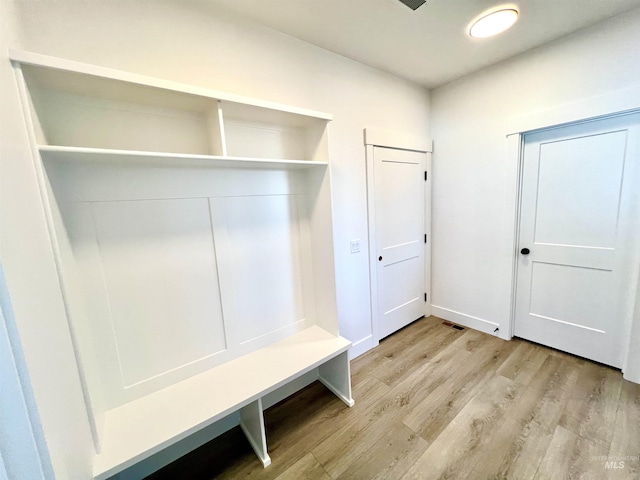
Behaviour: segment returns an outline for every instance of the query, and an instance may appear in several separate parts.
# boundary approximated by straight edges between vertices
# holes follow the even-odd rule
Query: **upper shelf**
[[[94,149],[166,153],[250,159],[328,161],[327,124],[332,118],[329,114],[260,100],[97,66],[26,52],[10,51],[10,59],[20,67],[17,71],[18,78],[23,78],[24,92],[30,110],[35,142],[41,145]]]
[[[42,159],[50,161],[69,161],[121,163],[160,162],[167,165],[187,166],[191,165],[232,168],[277,169],[300,169],[318,167],[326,167],[328,162],[320,161],[273,159],[269,159],[242,157],[225,157],[219,156],[139,151],[57,146],[38,146]]]
[[[309,117],[328,121],[333,119],[331,114],[228,93],[94,65],[18,50],[9,50],[9,57],[13,62],[21,64],[34,84],[40,87],[85,96],[132,102],[143,104],[195,111],[205,111],[212,101],[218,100],[235,104],[230,106],[231,110],[245,110],[248,106],[262,108],[263,119],[275,120],[289,125],[304,126],[308,122]]]

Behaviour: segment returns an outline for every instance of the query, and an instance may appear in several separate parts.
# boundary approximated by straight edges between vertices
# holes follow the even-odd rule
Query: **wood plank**
[[[624,473],[628,476],[625,478],[640,478],[640,385],[623,380],[616,418],[613,428],[613,433],[609,453],[608,461],[624,461]]]
[[[523,384],[528,384],[549,355],[548,349],[535,344],[522,342],[510,356],[498,369],[496,373],[505,377]]]
[[[469,353],[452,348],[443,351],[404,380],[396,388],[391,388],[373,402],[369,401],[365,410],[358,412],[358,417],[351,421],[339,425],[336,430],[312,451],[331,476],[337,477],[349,466],[349,462],[354,461],[353,456],[357,457],[356,451],[363,452],[378,439],[381,434],[412,406],[414,401],[419,401],[433,388],[441,383],[458,367],[464,363],[464,355]],[[362,401],[357,402],[354,409],[362,405],[363,401],[368,401],[365,396]],[[363,435],[365,429],[367,433]]]
[[[532,478],[536,473],[538,466],[544,455],[560,415],[560,406],[564,403],[577,378],[577,373],[573,375],[564,369],[562,363],[558,358],[547,355],[545,362],[534,376],[520,399],[504,412],[505,421],[488,440],[491,445],[491,455],[485,456],[474,468],[472,476],[476,478],[483,478],[493,475],[503,478]],[[548,428],[547,423],[552,423],[554,427]],[[549,408],[549,405],[557,405],[555,409]]]
[[[385,429],[382,429],[380,435],[372,435],[374,431],[379,429],[379,425],[373,425],[363,432],[363,440],[379,437],[367,450],[349,463],[351,466],[338,475],[332,472],[332,478],[346,478],[377,479],[384,480],[392,478],[400,478],[426,450],[429,445],[425,440],[405,426],[396,422],[394,422]],[[361,450],[358,444],[352,444],[357,450]]]
[[[430,396],[453,376],[457,377],[458,371],[474,361],[473,355],[468,352],[453,348],[446,348],[427,361],[400,382],[391,390],[403,408],[398,414],[404,416],[410,412],[426,398]]]
[[[329,423],[347,424],[353,420],[360,418],[360,410],[366,409],[368,405],[388,392],[388,388],[374,378],[365,383],[361,383],[354,391],[362,400],[357,402],[355,406],[350,408],[337,400],[335,396],[320,383],[315,383],[280,404],[275,408],[268,409],[265,415],[267,431],[267,439],[271,453],[276,455],[292,446],[297,450],[309,444],[309,451],[313,445],[321,442],[336,430],[329,427]]]
[[[412,372],[424,362],[432,358],[461,336],[461,332],[451,328],[440,325],[433,325],[426,331],[424,331],[423,336],[414,336],[412,342],[408,342],[397,348],[402,348],[402,350],[395,350],[396,356],[394,357],[392,352],[387,357],[390,361],[379,368],[376,375],[380,380],[390,386],[394,386],[401,382],[404,377]],[[401,351],[403,355],[396,355]]]
[[[536,414],[535,421],[543,427],[547,432],[552,433],[559,422],[569,398],[572,396],[577,384],[582,363],[574,362],[572,358],[563,360],[557,357],[550,355],[543,365],[542,372],[546,368],[551,368],[554,372],[552,377],[549,381],[549,387],[545,389],[545,394],[539,407]]]
[[[516,348],[516,344],[488,336],[484,339],[474,333],[464,343],[460,355],[464,353],[470,356],[471,361],[462,362],[454,375],[445,376],[443,383],[436,388],[418,404],[413,407],[402,419],[403,423],[419,434],[429,442],[433,442],[439,435],[494,374],[495,370],[509,357]]]
[[[594,363],[588,362],[581,367],[579,377],[559,421],[559,425],[576,434],[606,446],[608,451],[613,432],[611,426],[615,422],[622,385],[623,381],[619,371]]]
[[[463,335],[454,342],[453,346],[466,350],[472,353],[478,349],[484,347],[488,344],[498,345],[501,341],[504,342],[504,340],[472,329],[467,328],[463,331]]]
[[[590,479],[594,480],[607,478],[607,472],[603,463],[597,459],[602,453],[602,447],[588,439],[575,434],[558,424],[548,448],[546,454],[541,463],[534,479]]]
[[[353,389],[356,385],[370,377],[380,366],[391,361],[391,359],[381,354],[378,348],[374,348],[350,362],[352,387]]]
[[[311,453],[308,453],[284,472],[276,477],[276,480],[298,480],[303,478],[309,480],[331,480],[331,478]]]
[[[423,343],[434,330],[443,328],[441,319],[434,317],[428,317],[417,320],[405,328],[389,336],[382,340],[376,349],[380,355],[384,356],[391,359],[397,356],[407,348],[419,343]]]
[[[494,376],[460,412],[438,436],[426,451],[411,468],[403,478],[420,480],[442,478],[469,478],[474,466],[492,448],[489,439],[492,432],[502,423],[505,410],[519,398],[524,390],[523,386],[501,376]]]
[[[394,397],[387,389],[384,394],[369,397],[362,397],[362,401],[358,401],[352,410],[359,409],[349,418],[345,418],[343,422],[333,426],[333,431],[313,448],[312,452],[328,473],[333,477],[337,476],[348,467],[348,463],[356,457],[356,453],[366,450],[366,442],[376,439],[362,436],[362,432],[372,425],[380,427],[382,423],[376,423],[381,417],[385,417],[384,413],[396,408]],[[380,430],[368,430],[374,434],[384,431],[384,427]],[[388,388],[386,385],[376,379],[382,385]]]
[[[553,435],[537,423],[533,422],[527,425],[523,430],[517,422],[507,420],[505,427],[501,433],[500,437],[496,438],[496,444],[507,450],[506,456],[502,457],[500,453],[489,455],[487,463],[478,462],[472,474],[478,478],[488,472],[497,478],[529,480],[534,478],[541,462],[547,451]],[[519,436],[505,434],[511,429],[515,432],[520,432]]]
[[[461,364],[459,352],[454,349],[449,349],[427,363],[396,387],[387,391],[374,402],[368,402],[369,406],[355,418],[353,422],[340,425],[335,432],[313,450],[315,455],[332,476],[338,476],[348,465],[349,460],[344,455],[355,455],[354,451],[363,451],[397,420],[400,415],[412,406],[414,401],[419,401],[434,385],[438,385],[445,378],[445,372],[451,372]],[[365,429],[367,433],[362,436]]]

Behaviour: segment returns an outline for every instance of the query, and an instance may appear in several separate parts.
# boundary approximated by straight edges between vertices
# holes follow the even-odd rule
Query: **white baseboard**
[[[375,341],[372,335],[370,335],[354,343],[349,350],[349,360],[352,360],[378,345],[378,342]]]
[[[431,314],[457,324],[470,328],[508,340],[508,329],[495,322],[490,321],[460,312],[434,305],[431,306]],[[497,332],[494,330],[499,329]]]

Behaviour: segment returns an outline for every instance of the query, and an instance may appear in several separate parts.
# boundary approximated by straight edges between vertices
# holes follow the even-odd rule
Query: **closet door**
[[[425,177],[426,153],[388,148],[374,147],[373,152],[374,169],[375,225],[375,239],[376,249],[371,253],[376,256],[377,284],[377,319],[379,339],[383,338],[425,315],[425,190],[426,186]]]

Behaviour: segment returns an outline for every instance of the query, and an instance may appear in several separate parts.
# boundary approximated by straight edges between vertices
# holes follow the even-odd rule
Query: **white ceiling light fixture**
[[[469,35],[474,38],[484,38],[496,35],[508,29],[516,23],[519,14],[518,9],[514,6],[509,5],[494,8],[489,11],[484,13],[478,17],[469,25],[468,30]]]

